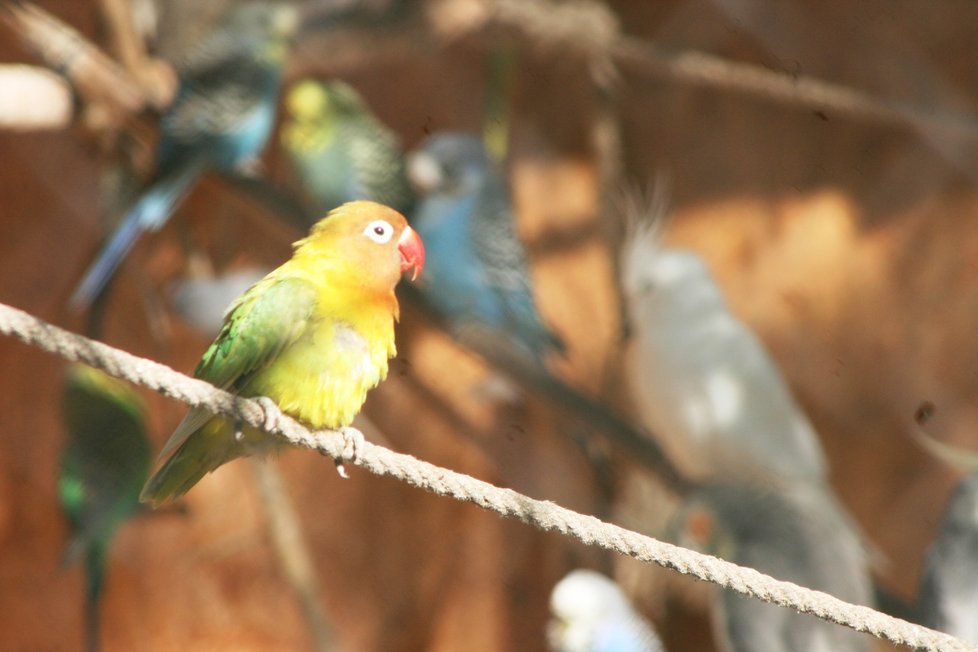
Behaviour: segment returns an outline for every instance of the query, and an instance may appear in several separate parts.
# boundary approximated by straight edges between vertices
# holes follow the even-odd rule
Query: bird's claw
[[[354,462],[362,455],[365,443],[365,439],[362,433],[358,429],[348,426],[343,426],[338,431],[343,439],[344,444],[340,456],[335,459],[337,472],[343,479],[350,479],[344,466],[344,461]]]
[[[272,432],[278,430],[280,425],[280,419],[282,412],[276,403],[268,397],[264,396],[259,396],[252,399],[262,407],[263,415],[262,428],[267,432]]]

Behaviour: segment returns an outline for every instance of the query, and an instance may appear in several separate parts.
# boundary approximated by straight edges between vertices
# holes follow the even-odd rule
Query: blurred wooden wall
[[[978,232],[975,143],[781,104],[766,98],[702,88],[625,71],[616,82],[626,177],[641,183],[663,169],[672,177],[674,209],[666,240],[702,253],[738,313],[756,329],[777,358],[822,437],[832,468],[832,483],[886,559],[881,583],[904,599],[915,593],[921,559],[957,474],[922,453],[907,437],[917,405],[930,400],[938,408],[928,428],[942,440],[977,449]],[[551,585],[572,566],[585,564],[612,571],[614,559],[570,541],[355,470],[341,482],[328,460],[297,450],[279,460],[303,520],[329,618],[346,650],[542,650]],[[275,563],[249,465],[235,462],[205,479],[185,498],[186,514],[147,515],[124,527],[112,551],[104,614],[104,649],[296,650],[312,646],[300,612]],[[612,2],[625,32],[677,48],[696,49],[790,73],[812,75],[922,107],[973,112],[978,79],[977,6],[969,2],[922,3],[882,0],[861,3],[735,0],[654,2]],[[592,393],[621,397],[622,379],[604,374],[618,365],[618,308],[590,136],[597,106],[580,64],[543,53],[527,57],[517,78],[511,164],[521,232],[534,254],[534,272],[543,313],[571,345],[563,377]],[[595,474],[553,408],[531,398],[522,406],[494,407],[476,399],[484,365],[408,310],[398,332],[401,354],[388,381],[370,396],[366,412],[397,450],[585,512],[607,517],[615,489]],[[55,500],[57,459],[63,437],[58,408],[63,362],[7,339],[0,343],[0,650],[76,649],[81,641],[81,572],[59,566],[66,531]],[[100,179],[110,158],[81,127],[54,133],[0,135],[0,300],[80,331],[63,303],[101,238]],[[107,309],[106,342],[189,372],[207,342],[165,311],[165,284],[181,271],[184,242],[199,241],[223,261],[274,264],[286,258],[293,233],[212,179],[201,185],[164,231],[141,242],[123,268]],[[313,72],[343,75],[358,86],[379,115],[413,145],[440,127],[478,128],[485,80],[483,40],[413,43],[393,38],[375,61],[324,34],[301,46],[289,79]],[[674,650],[704,648],[687,624],[703,617],[685,605],[645,599]],[[51,0],[41,5],[98,41],[98,4]],[[183,406],[146,392],[159,445],[182,416]],[[0,62],[35,61],[6,28],[0,32]],[[265,157],[272,178],[293,183],[274,144]],[[631,472],[627,458],[611,450],[615,470]],[[171,13],[162,24],[172,30],[185,25]]]

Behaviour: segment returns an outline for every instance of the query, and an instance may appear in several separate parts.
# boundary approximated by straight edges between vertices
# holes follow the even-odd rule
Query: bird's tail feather
[[[161,229],[203,170],[203,159],[195,159],[184,164],[160,178],[149,187],[125,216],[119,226],[91,264],[69,300],[69,306],[74,310],[84,310],[103,292],[115,271],[143,232]]]
[[[147,482],[140,495],[140,502],[149,502],[155,507],[168,500],[177,498],[185,493],[207,474],[225,463],[243,455],[245,451],[229,432],[230,427],[224,419],[214,418],[189,437],[151,478]]]
[[[104,584],[106,567],[106,545],[101,542],[93,542],[85,552],[86,595],[88,599],[97,604],[101,597]]]
[[[86,576],[86,591],[84,603],[85,627],[85,644],[84,651],[89,652],[98,652],[100,648],[100,605],[106,570],[106,549],[104,544],[98,543],[91,546],[86,554],[85,572]]]

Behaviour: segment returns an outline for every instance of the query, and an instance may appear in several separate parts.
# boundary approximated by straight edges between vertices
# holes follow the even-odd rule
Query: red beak
[[[423,268],[425,259],[425,252],[423,242],[416,232],[409,226],[406,225],[397,243],[397,248],[401,255],[401,272],[413,269],[411,280],[415,281]]]

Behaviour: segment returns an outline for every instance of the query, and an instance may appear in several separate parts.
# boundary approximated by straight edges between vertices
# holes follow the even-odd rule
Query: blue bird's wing
[[[88,268],[69,300],[69,306],[76,310],[84,310],[102,293],[114,273],[143,232],[160,229],[172,214],[203,171],[206,162],[199,156],[186,161],[182,166],[174,168],[169,174],[159,177],[141,196],[123,218],[119,225]]]
[[[495,324],[529,349],[538,360],[549,351],[564,352],[563,342],[542,323],[533,295],[532,281],[524,248],[516,232],[513,213],[502,180],[497,183],[487,183],[480,193],[471,226],[474,252],[484,268],[489,289],[498,299],[498,314],[494,316]]]

